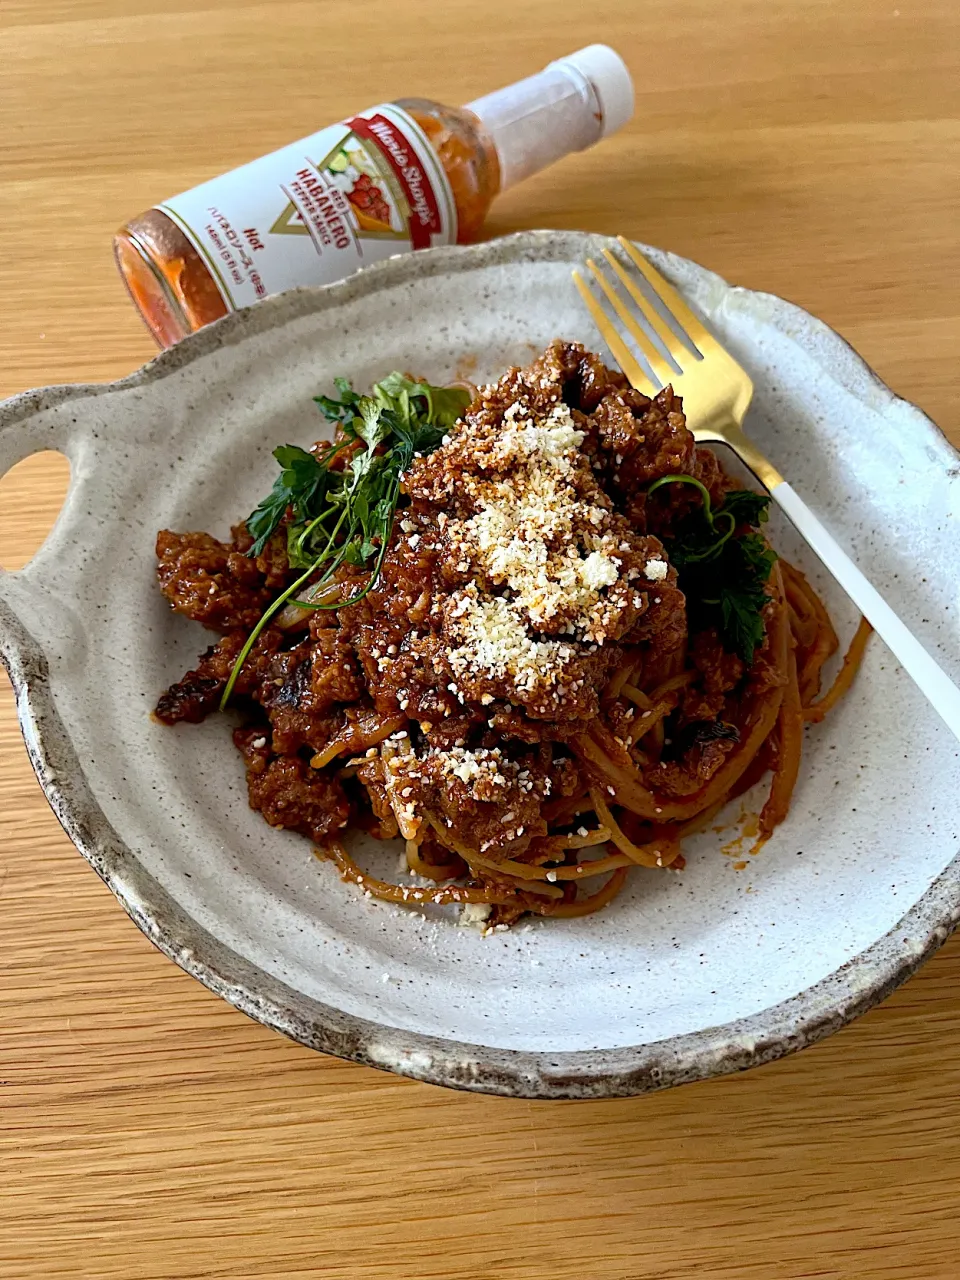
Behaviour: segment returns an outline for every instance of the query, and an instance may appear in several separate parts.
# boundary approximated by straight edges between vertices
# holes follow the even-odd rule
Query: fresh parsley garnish
[[[252,557],[261,554],[273,533],[285,524],[290,567],[305,571],[265,611],[240,652],[221,699],[221,710],[226,706],[241,669],[259,635],[278,611],[290,601],[305,609],[331,609],[356,603],[372,588],[380,574],[399,500],[402,477],[416,456],[431,453],[467,407],[471,396],[465,390],[419,383],[395,371],[374,386],[370,396],[359,395],[347,379],[335,378],[339,399],[322,395],[314,398],[322,414],[341,431],[338,442],[318,455],[293,445],[282,445],[273,452],[282,470],[269,493],[247,519],[247,529],[255,540],[248,553]],[[364,586],[346,601],[326,602],[295,599],[307,583],[315,596],[344,563],[371,570]],[[346,449],[354,450],[347,464],[334,468],[330,465]]]
[[[441,434],[458,420],[469,402],[470,396],[464,389],[453,387],[439,387],[415,381],[398,372],[394,372],[373,387],[373,398],[383,407],[395,411],[405,427],[411,428],[421,424],[441,429]]]
[[[280,525],[289,509],[296,521],[306,521],[322,495],[328,473],[325,464],[313,454],[293,445],[282,445],[272,452],[282,469],[269,494],[259,505],[246,521],[248,532],[256,539],[248,554],[255,557],[261,554],[274,530]],[[335,452],[331,450],[326,458]]]
[[[350,382],[346,378],[337,377],[333,381],[340,394],[340,399],[334,399],[324,395],[314,396],[314,401],[328,421],[341,423],[345,424],[352,421],[355,414],[355,408],[360,398],[359,394],[354,391]]]
[[[777,557],[758,530],[768,517],[769,496],[746,490],[729,491],[721,505],[714,511],[708,490],[698,479],[688,475],[669,475],[656,480],[648,490],[648,494],[669,483],[684,483],[699,489],[703,505],[679,522],[671,536],[663,538],[669,559],[677,569],[680,589],[684,592],[691,621],[695,627],[716,626],[724,647],[750,665],[765,636],[763,611],[770,598],[765,589]]]

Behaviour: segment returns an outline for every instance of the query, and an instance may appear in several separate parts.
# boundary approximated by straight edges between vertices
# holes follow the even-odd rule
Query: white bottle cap
[[[497,148],[502,191],[564,156],[590,146],[621,127],[632,117],[634,102],[632,79],[622,59],[609,46],[591,45],[550,64],[543,71],[469,103],[466,107],[478,117]]]
[[[622,58],[609,46],[602,44],[592,44],[552,63],[551,67],[571,68],[589,82],[593,88],[599,101],[602,114],[601,137],[605,137],[618,130],[631,119],[634,111],[634,88],[631,75]]]

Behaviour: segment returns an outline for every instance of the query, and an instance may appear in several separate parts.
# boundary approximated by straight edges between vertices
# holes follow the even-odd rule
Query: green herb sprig
[[[305,610],[340,608],[355,604],[372,589],[380,574],[400,497],[402,477],[417,455],[431,454],[464,411],[471,397],[465,390],[419,383],[396,371],[375,385],[370,396],[359,395],[347,379],[335,379],[339,399],[321,395],[314,398],[325,419],[339,426],[342,439],[319,455],[293,445],[282,445],[273,452],[282,469],[270,492],[247,519],[247,529],[255,540],[248,553],[252,558],[262,553],[272,534],[286,522],[287,555],[291,568],[305,570],[264,612],[239,653],[219,705],[225,709],[244,663],[269,621],[289,602]],[[315,598],[343,564],[370,568],[366,584],[347,600],[324,601],[295,599],[318,571],[321,575],[310,587]],[[344,449],[356,447],[347,465],[333,470],[330,465]]]
[[[697,478],[679,473],[659,478],[647,490],[648,495],[670,483],[685,483],[699,490],[703,505],[679,522],[673,536],[663,539],[670,560],[677,569],[679,582],[695,625],[716,625],[724,647],[750,665],[765,636],[763,611],[770,598],[765,589],[777,557],[760,532],[736,532],[745,529],[758,529],[768,518],[769,496],[746,490],[728,491],[722,504],[714,511],[708,490]]]

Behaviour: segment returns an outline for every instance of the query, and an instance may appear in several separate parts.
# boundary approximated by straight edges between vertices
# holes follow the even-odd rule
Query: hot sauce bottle
[[[634,108],[631,76],[620,57],[606,45],[592,45],[548,65],[543,71],[458,108],[423,99],[404,99],[371,108],[170,199],[129,222],[115,237],[115,258],[131,296],[158,343],[165,347],[231,311],[288,288],[333,282],[372,262],[410,250],[476,239],[495,195],[571,152],[588,147],[627,123]]]

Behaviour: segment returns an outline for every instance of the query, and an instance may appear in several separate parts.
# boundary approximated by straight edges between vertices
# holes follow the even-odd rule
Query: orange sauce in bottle
[[[573,150],[588,146],[626,121],[633,109],[630,75],[616,54],[604,46],[590,46],[537,74],[464,107],[451,107],[426,99],[404,99],[367,112],[186,193],[129,221],[115,236],[115,258],[128,291],[158,343],[165,347],[248,302],[297,284],[326,283],[391,253],[452,241],[467,243],[478,238],[491,203],[499,191]],[[288,196],[287,208],[273,220]]]

